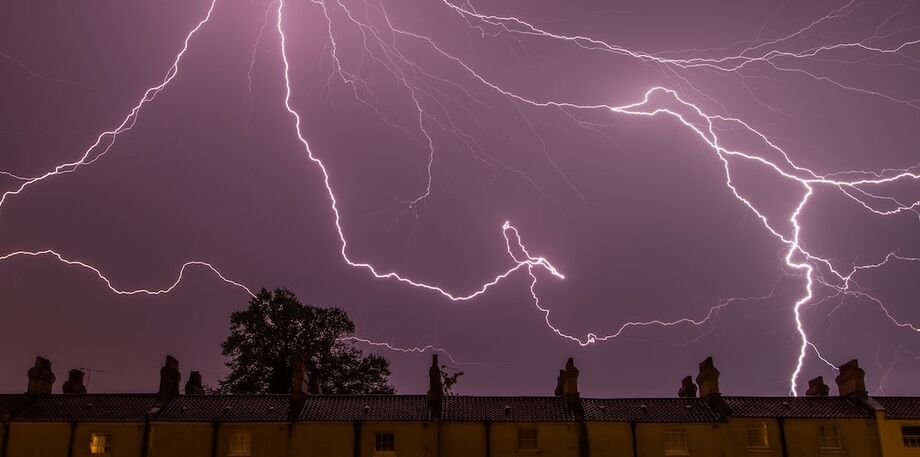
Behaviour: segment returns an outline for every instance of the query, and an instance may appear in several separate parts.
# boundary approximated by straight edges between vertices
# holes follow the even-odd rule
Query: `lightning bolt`
[[[790,394],[797,395],[799,377],[811,350],[821,362],[833,367],[809,337],[802,316],[803,307],[814,302],[817,288],[826,288],[839,295],[857,297],[875,303],[895,326],[920,332],[920,326],[898,320],[879,299],[860,287],[854,277],[861,272],[879,269],[892,262],[920,262],[918,258],[891,252],[881,261],[850,266],[849,271],[835,265],[831,258],[811,251],[802,243],[802,218],[817,189],[831,189],[856,203],[870,214],[887,217],[910,211],[920,217],[920,200],[906,202],[883,193],[886,185],[920,180],[916,167],[876,171],[856,170],[821,174],[794,162],[793,156],[747,122],[729,115],[709,113],[672,87],[651,86],[637,102],[618,105],[529,97],[492,80],[424,34],[404,29],[393,22],[382,2],[363,4],[383,16],[385,33],[367,19],[362,20],[342,1],[311,0],[321,11],[327,23],[328,49],[335,75],[352,89],[354,97],[391,125],[417,140],[427,151],[427,178],[421,191],[413,198],[400,200],[413,210],[432,193],[432,168],[438,151],[430,128],[435,125],[458,136],[480,160],[506,167],[456,127],[437,95],[451,97],[419,84],[418,77],[450,85],[478,104],[487,105],[461,84],[429,73],[399,50],[398,40],[412,40],[421,43],[488,90],[517,104],[534,108],[559,110],[587,129],[593,125],[577,119],[572,112],[604,112],[614,116],[667,117],[679,123],[706,145],[722,165],[725,187],[785,249],[781,260],[788,272],[802,278],[802,291],[792,305],[792,320],[799,342],[794,369],[789,378]],[[652,66],[689,92],[722,106],[692,85],[689,72],[704,70],[744,78],[742,71],[759,64],[778,72],[801,76],[840,89],[920,110],[917,103],[873,88],[859,87],[810,71],[798,65],[833,56],[842,51],[856,51],[871,56],[902,56],[901,52],[920,43],[920,39],[901,41],[889,46],[872,44],[895,36],[902,30],[880,35],[893,16],[877,27],[874,34],[859,41],[831,43],[798,50],[788,45],[825,23],[848,16],[857,1],[853,0],[783,37],[746,45],[741,52],[712,57],[671,57],[723,51],[714,49],[664,53],[638,51],[587,36],[567,35],[540,28],[518,17],[481,14],[468,3],[463,6],[442,0],[438,2],[484,36],[496,37],[504,34],[571,44],[582,51],[606,53]],[[283,106],[293,122],[293,130],[308,159],[321,172],[342,259],[349,266],[366,271],[372,278],[396,281],[459,302],[473,300],[520,270],[531,278],[529,291],[536,309],[544,314],[546,326],[558,336],[583,346],[617,338],[629,328],[654,326],[701,325],[713,319],[722,309],[738,302],[763,300],[773,295],[725,299],[710,308],[703,316],[628,322],[611,332],[590,332],[581,337],[567,333],[550,322],[550,308],[543,304],[537,291],[539,272],[561,281],[566,277],[546,258],[529,254],[516,227],[506,221],[501,227],[510,264],[476,288],[463,292],[409,278],[395,271],[386,271],[351,256],[330,171],[314,151],[303,130],[302,118],[292,102],[294,90],[285,25],[285,0],[272,1],[283,69],[284,92]],[[392,124],[373,98],[369,85],[358,72],[349,71],[341,62],[331,11],[342,11],[349,23],[360,31],[366,53],[400,83],[417,115],[413,131]],[[205,16],[186,36],[183,45],[162,81],[147,90],[118,126],[101,133],[76,161],[64,163],[43,174],[29,178],[10,171],[0,170],[3,175],[19,183],[0,197],[0,208],[29,187],[56,176],[70,173],[101,158],[111,150],[120,135],[133,129],[142,108],[154,99],[174,79],[191,40],[210,19],[218,0],[211,0]],[[760,165],[801,189],[793,210],[782,221],[773,221],[736,187],[732,174],[734,160]],[[51,250],[15,251],[0,257],[0,262],[23,256],[50,256],[65,264],[93,271],[115,294],[161,294],[171,292],[180,282],[188,266],[206,267],[228,284],[253,293],[239,282],[230,280],[207,262],[195,260],[183,264],[173,285],[163,289],[120,290],[98,269],[86,263],[68,259]],[[742,130],[768,152],[757,153],[735,148],[715,132],[730,128]],[[447,351],[434,346],[407,348],[350,336],[351,341],[400,352]],[[253,50],[253,61],[268,20],[268,9]],[[250,108],[253,64],[250,68]],[[866,59],[841,62],[855,64]],[[780,227],[787,222],[792,230]]]

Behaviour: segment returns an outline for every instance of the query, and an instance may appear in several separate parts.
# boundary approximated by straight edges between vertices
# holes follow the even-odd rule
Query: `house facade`
[[[28,374],[29,384],[25,394],[0,394],[0,457],[179,457],[311,456],[322,457],[460,457],[549,456],[594,457],[733,456],[785,457],[834,456],[920,456],[920,397],[870,397],[865,387],[865,373],[855,360],[841,366],[837,380],[838,395],[832,396],[821,378],[812,379],[805,397],[750,397],[721,395],[718,371],[710,358],[701,363],[697,379],[685,378],[676,398],[582,398],[578,390],[578,370],[571,358],[560,372],[554,396],[532,397],[445,396],[443,392],[436,356],[429,373],[430,387],[425,395],[322,395],[310,391],[307,373],[298,368],[290,395],[204,395],[199,374],[193,371],[181,395],[178,360],[167,356],[156,394],[86,394],[82,372],[72,369],[60,395],[51,393],[55,379],[49,360],[38,358]]]

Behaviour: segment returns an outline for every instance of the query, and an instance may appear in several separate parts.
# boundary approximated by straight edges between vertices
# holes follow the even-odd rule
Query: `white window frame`
[[[819,426],[819,451],[824,452],[840,452],[843,448],[842,437],[838,424],[826,423]],[[827,438],[833,436],[835,443],[828,443]],[[828,430],[834,430],[829,435]]]
[[[397,448],[397,444],[396,433],[392,431],[376,431],[374,435],[374,455],[395,455]],[[380,449],[380,438],[384,436],[389,436],[393,438],[390,441],[392,445],[392,449]]]
[[[252,456],[252,435],[250,431],[246,430],[237,430],[231,432],[229,439],[227,455],[229,457],[245,457]]]
[[[913,449],[920,449],[920,426],[912,425],[913,426],[902,425],[901,427],[902,443],[903,447]],[[909,435],[904,432],[909,429],[912,432]]]
[[[745,442],[747,450],[760,451],[766,451],[770,450],[769,430],[766,422],[761,422],[761,423],[749,425],[745,427]]]
[[[664,456],[683,456],[690,455],[688,434],[685,429],[668,429],[664,431]]]
[[[112,434],[107,432],[91,432],[90,436],[89,451],[89,455],[100,456],[107,456],[111,455],[112,441]],[[101,442],[97,441],[101,439]]]
[[[526,426],[517,428],[516,433],[516,451],[523,453],[533,453],[538,452],[540,448],[539,443],[539,431],[537,427]],[[526,435],[533,435],[531,436],[524,436]]]

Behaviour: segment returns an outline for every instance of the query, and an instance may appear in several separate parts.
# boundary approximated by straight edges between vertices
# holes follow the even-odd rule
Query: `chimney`
[[[181,377],[178,360],[167,354],[165,364],[160,370],[160,382],[157,399],[158,403],[165,404],[171,399],[179,394]]]
[[[558,374],[556,387],[554,391],[554,395],[558,397],[562,397],[564,393],[565,370],[560,369]]]
[[[68,374],[68,379],[62,386],[62,390],[64,394],[83,394],[87,393],[87,389],[84,384],[84,371],[77,369],[71,369]]]
[[[52,387],[56,379],[51,367],[51,363],[47,358],[41,357],[36,357],[34,366],[28,370],[28,381],[27,394],[34,395],[43,395],[52,393]]]
[[[696,385],[695,385],[691,376],[687,376],[682,379],[682,384],[678,392],[678,396],[682,398],[696,398],[698,389]]]
[[[186,395],[201,395],[205,393],[203,387],[201,375],[199,371],[191,371],[188,380],[185,385],[184,390]]]
[[[818,396],[825,397],[829,395],[829,388],[824,382],[823,377],[819,376],[812,379],[808,382],[808,388],[805,394],[807,396]]]
[[[859,367],[857,359],[853,359],[839,367],[839,374],[836,379],[840,396],[850,396],[862,398],[868,398],[868,394],[865,383],[865,371]]]
[[[713,397],[720,397],[719,380],[720,372],[715,368],[712,357],[707,357],[704,361],[699,364],[699,373],[696,378],[696,382],[699,387],[699,393],[702,398]]]
[[[292,383],[290,393],[292,401],[304,399],[310,392],[309,386],[310,380],[308,375],[304,358],[302,357],[296,360],[293,366]]]
[[[441,415],[441,406],[443,395],[443,387],[440,368],[437,354],[432,354],[432,363],[429,369],[429,389],[427,393],[428,402],[434,418],[440,419]]]
[[[568,358],[564,370],[562,374],[564,378],[563,387],[563,395],[567,401],[571,403],[578,402],[579,398],[578,383],[579,370],[575,366],[573,358]]]

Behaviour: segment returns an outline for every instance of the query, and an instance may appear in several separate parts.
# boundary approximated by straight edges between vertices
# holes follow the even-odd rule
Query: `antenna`
[[[92,374],[93,373],[106,373],[107,371],[99,369],[83,367],[78,368],[87,374],[86,379],[85,385],[88,390]]]

